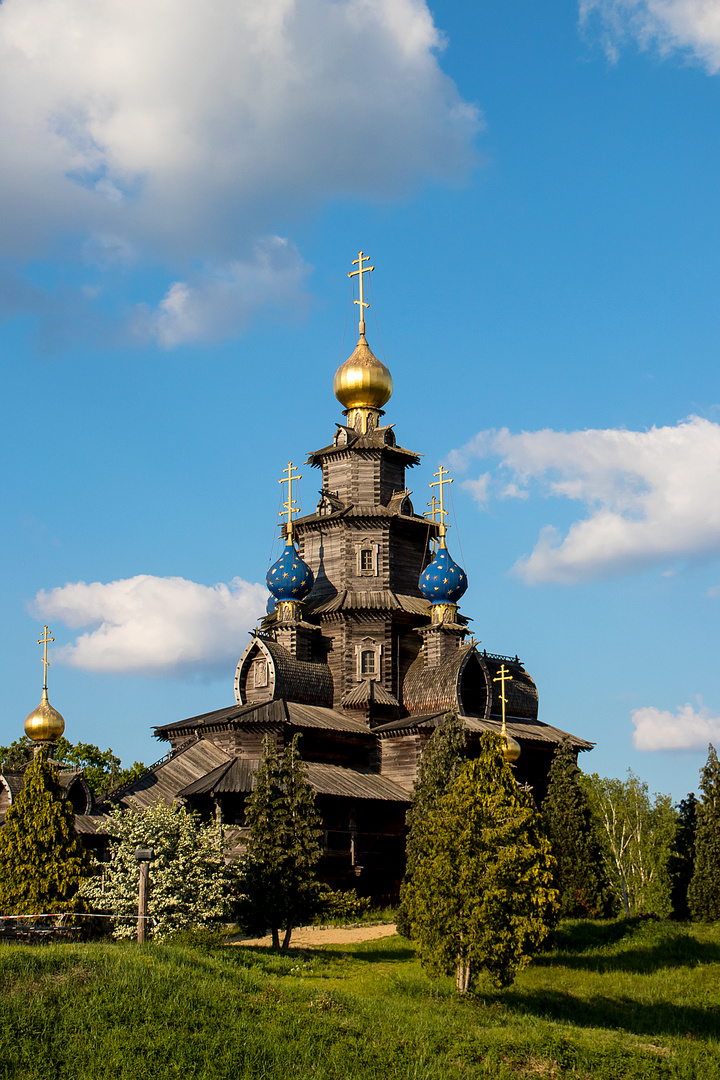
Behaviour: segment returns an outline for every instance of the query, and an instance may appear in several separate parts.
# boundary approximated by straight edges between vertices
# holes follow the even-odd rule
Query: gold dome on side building
[[[63,735],[65,728],[65,722],[62,715],[50,705],[48,698],[47,681],[47,670],[49,663],[47,658],[49,641],[55,641],[51,636],[47,625],[45,625],[43,635],[37,644],[43,644],[44,650],[42,662],[44,666],[44,679],[41,703],[27,715],[24,725],[25,734],[36,742],[54,742]]]
[[[35,742],[54,742],[63,735],[65,728],[65,722],[63,716],[50,705],[45,691],[41,702],[27,717],[24,724],[25,733]]]
[[[511,765],[518,760],[521,754],[521,745],[510,735],[506,731],[504,735],[505,745],[502,752],[505,759]]]
[[[366,408],[380,410],[390,398],[393,390],[393,380],[389,370],[372,352],[368,345],[365,335],[361,334],[354,352],[336,371],[333,386],[334,393],[345,409]]]

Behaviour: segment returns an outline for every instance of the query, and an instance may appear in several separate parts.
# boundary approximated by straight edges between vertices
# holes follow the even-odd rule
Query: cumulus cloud
[[[631,715],[632,722],[635,728],[633,735],[633,744],[637,750],[646,751],[690,750],[707,749],[709,742],[717,744],[720,739],[720,715],[713,713],[699,701],[697,709],[688,702],[674,713],[649,706],[634,710]]]
[[[663,57],[678,49],[696,57],[712,75],[720,71],[720,8],[716,0],[580,0],[580,22],[587,27],[594,20],[599,21],[603,41],[609,57],[615,61],[623,41],[633,38],[643,50],[654,46]]]
[[[424,0],[212,0],[174,0],[1,0],[0,11],[0,202],[14,207],[3,226],[2,249],[19,261],[61,252],[66,259],[75,240],[78,259],[93,248],[104,259],[125,259],[130,251],[169,267],[210,265],[209,277],[238,278],[237,267],[253,264],[252,246],[295,216],[336,197],[395,197],[426,177],[457,178],[472,160],[472,138],[480,123],[477,109],[463,101],[437,60],[443,41]],[[165,297],[168,304],[210,310],[213,282]]]
[[[473,458],[501,457],[495,486],[498,496],[528,498],[531,482],[542,495],[561,497],[585,504],[587,516],[573,523],[564,536],[553,524],[542,529],[534,550],[515,564],[516,573],[529,584],[544,582],[570,584],[685,558],[704,557],[720,553],[720,425],[697,416],[675,425],[641,431],[617,429],[558,432],[550,430],[513,434],[506,429],[482,432],[451,457],[456,468],[468,467]],[[481,484],[485,498],[494,484]],[[465,482],[473,493],[476,481]]]
[[[156,338],[161,345],[169,348],[182,342],[219,339],[236,334],[245,328],[256,310],[281,305],[284,312],[298,309],[305,301],[304,282],[310,269],[300,256],[296,246],[279,237],[270,237],[256,244],[252,260],[234,262],[197,277],[191,283],[180,281],[172,284],[156,310],[140,309],[136,321],[136,332]]]
[[[230,583],[207,586],[177,577],[162,578],[147,574],[108,583],[72,583],[36,594],[34,605],[37,613],[48,619],[59,620],[71,629],[89,628],[72,643],[55,651],[57,661],[90,671],[150,675],[193,675],[217,671],[239,657],[245,645],[246,633],[265,609],[266,589],[235,577]]]

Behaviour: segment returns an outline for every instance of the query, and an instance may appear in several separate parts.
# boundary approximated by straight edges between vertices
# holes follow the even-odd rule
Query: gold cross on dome
[[[44,666],[44,679],[43,690],[47,692],[47,670],[49,665],[48,656],[48,642],[53,642],[56,640],[50,634],[48,626],[46,623],[43,634],[37,643],[44,645],[44,648],[42,662]]]
[[[441,549],[445,547],[445,538],[447,527],[445,520],[448,512],[444,507],[444,485],[455,482],[447,474],[450,472],[440,464],[439,471],[433,474],[439,478],[436,482],[430,482],[430,489],[438,485],[439,489],[439,502],[437,512],[439,515],[440,545]]]
[[[506,704],[507,700],[505,696],[505,683],[512,680],[512,676],[502,663],[501,667],[493,681],[501,683],[500,696],[502,715],[502,735],[506,736]]]
[[[437,522],[437,517],[439,510],[439,504],[435,495],[432,495],[432,500],[426,504],[430,508],[429,511],[425,512],[423,516],[430,518],[433,522]]]
[[[439,504],[435,495],[433,493],[431,501],[426,504],[430,509],[422,515],[429,519],[434,523],[437,523],[437,516],[439,512]],[[433,551],[435,546],[436,537],[434,534],[431,538],[433,546]]]
[[[293,515],[300,513],[300,509],[296,506],[293,497],[293,482],[302,478],[301,474],[294,473],[294,466],[292,462],[289,462],[287,468],[281,471],[289,474],[279,480],[279,484],[288,483],[288,499],[283,502],[283,509],[280,513],[281,518],[287,516],[288,521],[287,528],[287,544],[293,543]]]
[[[359,300],[354,300],[354,304],[358,304],[360,309],[359,332],[362,336],[365,332],[364,308],[370,307],[368,303],[364,301],[364,274],[374,270],[374,266],[363,266],[364,261],[369,262],[369,258],[361,250],[357,259],[352,261],[352,265],[358,265],[358,270],[352,271],[348,273],[348,277],[359,276]]]

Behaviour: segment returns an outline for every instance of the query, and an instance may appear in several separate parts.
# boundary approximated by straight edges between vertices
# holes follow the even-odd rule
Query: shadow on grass
[[[635,932],[646,921],[635,918],[605,922],[596,922],[589,920],[568,922],[556,928],[553,933],[551,947],[565,951],[582,952],[612,946]]]
[[[348,956],[354,960],[373,963],[392,962],[412,962],[415,958],[415,951],[411,948],[396,947],[392,949],[355,949],[351,952],[340,947],[333,949],[326,947],[323,951],[324,955],[338,957]]]
[[[609,935],[596,950],[577,953],[561,951],[537,955],[532,963],[537,967],[564,968],[602,973],[617,971],[642,974],[657,971],[664,968],[693,967],[703,964],[720,963],[720,946],[714,943],[698,941],[694,936],[679,931],[665,932],[658,938],[626,948],[616,953],[598,951],[614,942]],[[564,945],[557,939],[556,949],[573,948],[573,944]]]
[[[508,1008],[546,1020],[561,1021],[579,1027],[618,1029],[635,1034],[650,1035],[709,1037],[716,1038],[720,1029],[720,1010],[677,1005],[673,1003],[646,1004],[629,997],[596,995],[580,999],[558,991],[544,990],[536,992],[509,991],[500,1000]],[[481,998],[487,1005],[494,999],[485,993]]]

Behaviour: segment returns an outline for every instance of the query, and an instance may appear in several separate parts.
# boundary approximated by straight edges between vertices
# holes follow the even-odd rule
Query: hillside
[[[720,928],[622,920],[599,924],[567,923],[558,931],[555,948],[539,956],[508,991],[485,990],[474,999],[458,1001],[450,979],[432,982],[423,975],[410,945],[397,936],[363,944],[296,950],[285,958],[263,949],[191,944],[100,944],[0,947],[0,1076],[20,1080],[139,1080],[313,1077],[322,1080],[411,1080],[458,1080],[470,1077],[587,1077],[596,1079],[720,1077]]]

